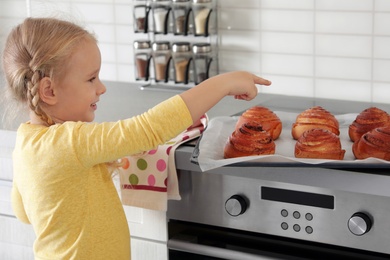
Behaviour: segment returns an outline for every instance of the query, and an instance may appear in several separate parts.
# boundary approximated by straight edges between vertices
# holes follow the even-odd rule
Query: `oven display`
[[[264,200],[276,201],[281,202],[310,206],[328,209],[334,209],[334,196],[328,195],[320,194],[290,190],[268,187],[264,187],[264,185],[261,189],[261,198]]]

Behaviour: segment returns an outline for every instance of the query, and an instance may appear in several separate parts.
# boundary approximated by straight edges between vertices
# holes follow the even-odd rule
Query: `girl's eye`
[[[89,82],[93,82],[96,78],[97,77],[94,77],[88,80]]]

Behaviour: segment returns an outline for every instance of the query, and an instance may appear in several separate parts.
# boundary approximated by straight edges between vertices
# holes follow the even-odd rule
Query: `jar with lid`
[[[153,0],[152,4],[153,22],[153,32],[156,34],[167,34],[169,30],[169,16],[171,8],[170,7],[170,1],[164,0]]]
[[[192,0],[193,23],[194,27],[194,35],[197,36],[208,36],[210,32],[209,31],[210,27],[215,26],[215,22],[214,19],[211,19],[212,9],[213,11],[214,4],[213,0]]]
[[[173,33],[176,35],[187,35],[188,31],[188,22],[190,10],[191,3],[190,0],[172,0],[172,8],[171,13],[172,11],[173,29]]]
[[[189,80],[190,66],[192,58],[192,56],[191,47],[189,42],[177,42],[172,44],[172,56],[173,62],[175,83],[181,83],[188,84]]]
[[[138,0],[135,2],[136,4],[133,9],[133,15],[134,23],[133,21],[134,27],[134,32],[137,33],[147,33],[148,31],[148,21],[149,17],[150,7],[146,1],[140,1]]]
[[[194,78],[195,84],[198,84],[205,80],[209,78],[211,66],[212,60],[213,62],[212,53],[212,49],[210,44],[208,43],[195,43],[192,48],[193,55],[194,71]]]
[[[135,79],[138,80],[143,80],[148,81],[149,79],[149,68],[151,57],[151,42],[148,40],[136,40],[138,41],[134,41],[134,53],[135,75]]]
[[[155,81],[158,82],[168,82],[169,78],[169,66],[171,58],[170,51],[170,43],[167,41],[157,41],[152,44],[152,48],[153,52],[152,52],[154,67]]]

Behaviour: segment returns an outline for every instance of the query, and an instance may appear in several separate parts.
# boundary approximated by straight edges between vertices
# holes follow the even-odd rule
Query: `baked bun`
[[[350,139],[354,142],[360,138],[364,134],[376,128],[380,127],[389,126],[390,124],[390,115],[386,112],[378,108],[374,107],[370,107],[362,111],[356,118],[349,127],[349,135]]]
[[[296,143],[295,148],[295,157],[300,158],[322,159],[326,159],[343,160],[345,152],[342,148],[339,136],[326,129],[315,128],[306,131],[299,137]]]
[[[269,132],[273,140],[276,140],[280,136],[282,129],[282,123],[280,119],[274,112],[269,109],[265,107],[259,106],[255,106],[250,108],[243,113],[239,118],[237,123],[236,128],[240,126],[245,123],[256,122],[262,125],[263,130]]]
[[[330,112],[319,106],[315,106],[304,111],[298,115],[295,122],[292,126],[292,137],[296,140],[306,131],[314,128],[318,128],[328,130],[336,135],[340,135],[339,128],[339,124],[336,118]]]
[[[390,126],[385,126],[387,127],[382,127],[376,128],[362,135],[361,138],[354,142],[352,149],[353,153],[357,159],[363,159],[371,157],[377,158],[385,160],[390,161]]]
[[[268,132],[263,130],[262,126],[257,123],[253,122],[251,123],[245,123],[239,127],[232,133],[227,142],[224,148],[224,158],[231,158],[249,156],[275,154],[275,144],[273,140]]]

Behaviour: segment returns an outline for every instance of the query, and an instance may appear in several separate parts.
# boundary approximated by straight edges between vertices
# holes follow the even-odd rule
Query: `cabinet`
[[[0,130],[0,231],[0,259],[9,260],[34,260],[33,249],[33,243],[35,239],[35,235],[32,226],[23,223],[16,219],[11,208],[12,167],[12,152],[15,141],[16,132]],[[156,211],[133,207],[124,206],[125,213],[127,218],[131,234],[132,260],[156,259],[163,260],[168,258],[167,243],[167,237],[166,214],[165,212]],[[119,178],[114,178],[114,182],[118,188]]]
[[[0,215],[0,227],[1,231],[0,236],[0,259],[11,260],[33,260],[34,258],[32,246],[35,238],[35,235],[31,226],[32,225],[23,224],[13,216],[1,214]],[[0,189],[4,188],[1,185]]]

